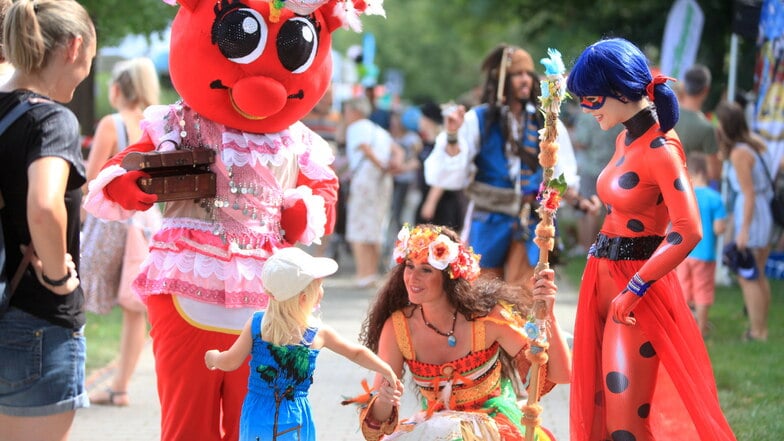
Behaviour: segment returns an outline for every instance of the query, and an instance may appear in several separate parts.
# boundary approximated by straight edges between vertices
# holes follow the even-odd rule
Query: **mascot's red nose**
[[[236,82],[230,89],[230,98],[235,109],[239,113],[246,118],[251,119],[260,119],[268,117],[277,113],[285,106],[287,99],[287,91],[281,83],[269,77],[257,76],[253,77],[244,78]]]

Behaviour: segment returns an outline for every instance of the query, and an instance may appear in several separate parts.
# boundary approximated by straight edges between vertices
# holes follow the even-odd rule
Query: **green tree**
[[[126,35],[133,34],[148,35],[153,32],[164,30],[172,20],[178,8],[170,6],[159,0],[136,0],[132,1],[114,0],[80,0],[80,2],[90,14],[96,27],[99,48],[116,44]],[[73,99],[68,105],[77,116],[80,122],[83,134],[92,133],[95,119],[95,74],[94,69],[75,91]]]
[[[160,0],[137,0],[133,1],[121,0],[80,0],[81,4],[88,10],[96,26],[99,47],[114,45],[127,35],[132,34],[148,35],[153,32],[164,30],[172,20],[178,8],[169,5]]]
[[[673,1],[604,0],[600,2],[584,0],[554,0],[544,3],[538,0],[458,0],[440,1],[398,0],[385,2],[387,19],[372,17],[364,19],[364,30],[375,34],[377,42],[376,64],[383,70],[389,68],[399,69],[404,73],[406,84],[404,98],[412,99],[422,96],[429,96],[441,101],[453,99],[481,82],[479,66],[484,55],[498,43],[505,42],[520,45],[530,51],[536,61],[544,55],[548,46],[561,50],[568,69],[586,45],[604,37],[622,37],[631,40],[645,51],[654,63],[658,63],[666,20]],[[697,60],[709,67],[713,73],[717,91],[726,88],[727,62],[733,6],[728,0],[698,0],[706,18]],[[335,47],[343,52],[351,44],[360,44],[360,35],[339,31],[335,36]],[[752,85],[752,69],[739,70],[739,87],[748,90]],[[743,42],[743,64],[747,67],[753,65],[753,42]]]

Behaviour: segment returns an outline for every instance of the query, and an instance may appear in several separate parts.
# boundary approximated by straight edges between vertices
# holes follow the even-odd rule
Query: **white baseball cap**
[[[278,301],[285,301],[299,294],[314,280],[334,274],[338,268],[337,262],[333,259],[320,257],[313,257],[306,252],[296,247],[291,247],[278,250],[268,258],[264,265],[261,276],[263,286],[268,293]]]

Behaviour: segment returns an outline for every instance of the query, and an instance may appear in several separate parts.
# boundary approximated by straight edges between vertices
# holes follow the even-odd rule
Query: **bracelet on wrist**
[[[627,289],[632,292],[637,296],[642,297],[645,293],[651,286],[652,282],[646,282],[642,280],[639,274],[635,274],[632,278],[627,285]]]
[[[53,280],[46,276],[46,274],[42,272],[41,275],[44,282],[49,285],[54,287],[58,287],[64,285],[71,277],[71,272],[67,271],[66,275],[63,277],[59,279]]]
[[[458,142],[458,137],[456,132],[447,132],[447,143],[450,144],[457,144]]]

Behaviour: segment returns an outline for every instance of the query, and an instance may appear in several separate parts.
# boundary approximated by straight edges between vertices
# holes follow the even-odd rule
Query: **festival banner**
[[[686,70],[694,64],[699,46],[704,20],[703,12],[695,0],[676,0],[669,12],[662,43],[660,71],[663,75],[681,79]]]
[[[784,67],[782,63],[784,56],[784,0],[765,0],[762,7],[760,18],[759,52],[755,70],[755,89],[757,100],[755,104],[752,126],[754,131],[760,134],[767,142],[767,146],[774,160],[769,166],[771,174],[775,176],[784,153]]]

